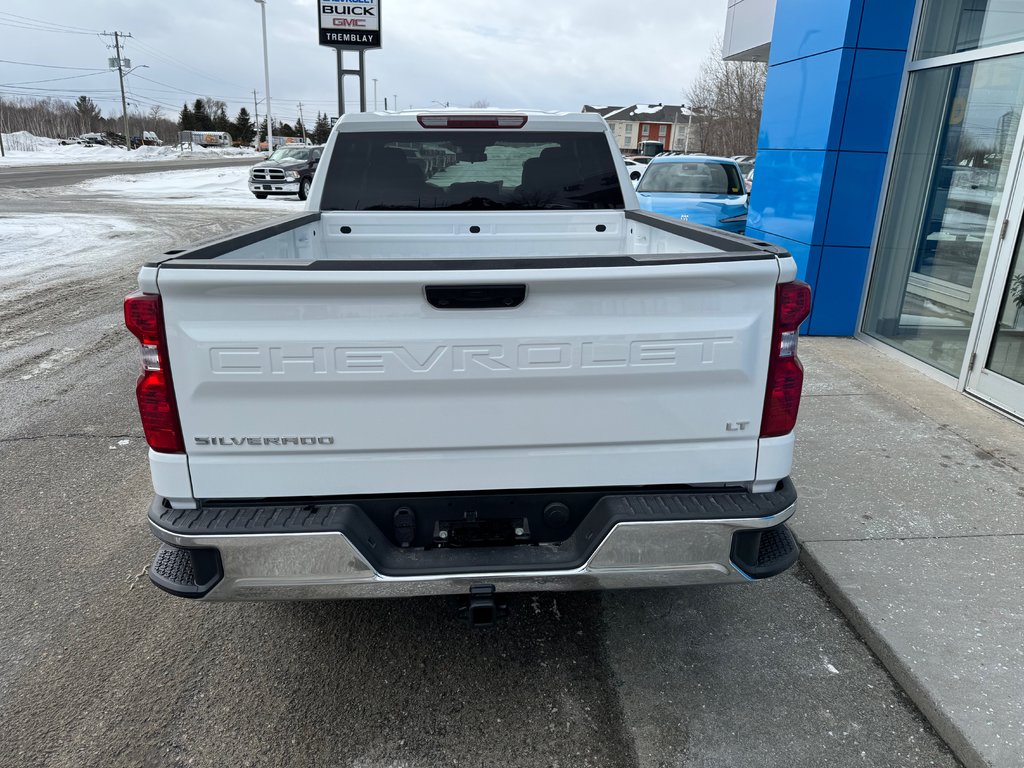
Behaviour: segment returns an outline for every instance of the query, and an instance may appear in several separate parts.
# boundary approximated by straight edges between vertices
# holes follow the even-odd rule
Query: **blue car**
[[[660,155],[651,160],[637,187],[640,209],[740,234],[744,232],[748,208],[748,199],[739,166],[734,160],[720,157],[685,155]]]

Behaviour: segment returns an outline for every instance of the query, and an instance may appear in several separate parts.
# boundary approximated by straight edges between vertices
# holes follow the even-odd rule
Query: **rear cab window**
[[[326,177],[321,209],[350,211],[371,210],[597,210],[624,209],[625,204],[613,156],[604,133],[443,130],[439,131],[339,134]]]

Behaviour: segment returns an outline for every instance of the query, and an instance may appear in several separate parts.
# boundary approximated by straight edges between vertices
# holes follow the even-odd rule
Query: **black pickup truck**
[[[275,150],[266,161],[258,164],[251,169],[249,177],[249,189],[257,199],[265,199],[270,195],[297,195],[300,200],[306,200],[322,153],[323,148],[318,146],[286,146]]]

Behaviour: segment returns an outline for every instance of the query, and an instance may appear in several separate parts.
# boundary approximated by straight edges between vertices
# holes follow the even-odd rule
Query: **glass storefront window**
[[[1024,40],[1024,2],[1020,0],[928,0],[924,3],[915,55],[915,59],[923,59],[1012,42]]]
[[[994,372],[1024,385],[1024,234],[1019,241],[996,323],[988,360],[985,367]]]
[[[862,331],[954,376],[959,376],[981,287],[984,264],[998,229],[997,215],[1007,187],[1007,178],[1024,96],[1024,54],[911,72],[902,127],[893,161],[887,199],[874,256]]]

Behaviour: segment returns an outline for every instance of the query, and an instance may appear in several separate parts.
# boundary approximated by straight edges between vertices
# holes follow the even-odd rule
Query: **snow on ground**
[[[298,200],[296,196],[270,197],[264,200],[257,200],[247,187],[249,167],[232,167],[186,170],[103,177],[77,185],[76,190],[128,199],[136,203],[214,207],[273,209],[298,212],[304,209],[305,203]]]
[[[142,228],[139,224],[120,217],[77,214],[0,214],[0,285],[12,285],[15,280],[36,273],[43,264],[47,270],[78,271],[92,267],[108,259],[108,247],[111,241],[136,233]]]
[[[204,148],[196,146],[191,150],[182,150],[174,146],[143,146],[130,152],[110,146],[85,146],[76,144],[62,145],[58,139],[38,137],[26,132],[16,132],[2,135],[6,156],[0,159],[0,167],[13,167],[31,165],[70,164],[92,162],[127,162],[172,161],[180,158],[209,157],[251,156],[256,160],[259,156],[251,148]]]

